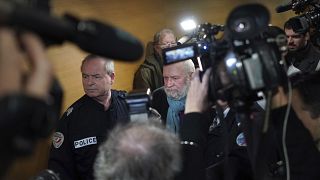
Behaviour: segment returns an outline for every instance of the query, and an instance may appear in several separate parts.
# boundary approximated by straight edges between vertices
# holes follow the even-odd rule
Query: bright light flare
[[[180,23],[180,24],[183,29],[183,30],[188,31],[195,29],[196,27],[197,26],[195,21],[191,19],[187,19],[189,20],[185,20]]]

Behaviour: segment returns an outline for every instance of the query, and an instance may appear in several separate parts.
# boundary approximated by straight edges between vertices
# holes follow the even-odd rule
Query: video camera
[[[197,38],[195,42],[165,49],[163,50],[164,63],[168,64],[187,59],[197,59],[200,65],[204,63],[203,71],[210,67],[213,68],[209,78],[209,97],[212,102],[221,99],[235,102],[238,104],[246,104],[243,102],[252,102],[258,99],[258,92],[272,91],[283,82],[285,74],[283,68],[282,54],[286,49],[286,39],[285,35],[275,30],[276,28],[268,26],[270,17],[269,12],[265,7],[259,4],[250,4],[237,7],[231,12],[224,27],[224,36],[220,39],[215,38],[216,31],[207,31],[199,27],[196,34],[200,34],[203,39]]]
[[[189,59],[194,59],[192,60],[197,61],[197,65],[202,69],[206,69],[211,66],[210,59],[214,58],[215,53],[217,52],[216,48],[220,46],[215,45],[218,40],[216,36],[219,32],[223,32],[225,26],[214,24],[209,23],[205,23],[198,26],[194,33],[189,36],[187,41],[183,44],[177,47],[166,48],[163,52],[163,56],[165,59],[164,64],[168,64]]]
[[[320,5],[318,0],[293,0],[289,3],[284,5],[281,5],[276,8],[276,13],[280,13],[291,10],[295,12],[298,16],[291,18],[294,23],[294,28],[293,26],[294,31],[300,33],[300,32],[304,33],[310,30],[311,30],[311,40],[313,44],[319,47],[320,45],[320,13]]]
[[[129,110],[129,115],[130,121],[138,121],[142,122],[152,120],[161,121],[161,116],[155,109],[151,108],[151,106],[152,96],[149,88],[146,90],[143,89],[139,90],[134,90],[128,93],[126,97],[126,103]]]

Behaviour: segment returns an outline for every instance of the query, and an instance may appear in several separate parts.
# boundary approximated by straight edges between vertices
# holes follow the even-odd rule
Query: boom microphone
[[[49,13],[36,9],[38,10],[25,6],[18,5],[5,1],[0,1],[0,25],[7,25],[21,29],[31,31],[42,37],[45,41],[49,41],[52,44],[60,44],[66,40],[70,41],[76,44],[85,51],[98,55],[114,59],[125,60],[129,61],[139,59],[143,53],[143,47],[140,41],[128,33],[122,30],[107,24],[104,24],[95,20],[81,20],[69,15],[62,18],[53,17]]]
[[[288,11],[292,9],[292,3],[288,3],[290,4],[281,5],[277,6],[275,10],[276,10],[277,13],[280,13]]]

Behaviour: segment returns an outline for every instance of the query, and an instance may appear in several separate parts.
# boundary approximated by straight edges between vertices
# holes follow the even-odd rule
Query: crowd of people
[[[152,93],[151,107],[161,115],[161,122],[151,118],[147,121],[130,121],[125,91],[111,89],[116,77],[113,60],[102,56],[90,54],[84,58],[80,67],[84,94],[65,111],[54,130],[47,168],[51,170],[61,179],[85,179],[144,180],[157,179],[161,180],[204,179],[210,180],[291,179],[320,179],[320,99],[317,93],[320,91],[320,50],[310,42],[310,26],[301,31],[294,28],[294,19],[289,19],[278,33],[287,36],[287,52],[282,54],[288,68],[283,70],[289,83],[279,85],[273,92],[269,103],[264,107],[255,102],[248,104],[245,114],[227,99],[218,99],[214,101],[209,99],[209,84],[214,68],[209,68],[204,72],[198,71],[196,62],[190,59],[171,64],[164,64],[162,54],[163,49],[178,46],[176,35],[173,30],[165,28],[156,33],[152,42],[147,43],[145,60],[134,74],[133,89],[150,89]],[[3,142],[8,147],[0,157],[0,177],[4,175],[7,169],[16,156],[16,151],[21,134],[8,131],[14,123],[25,118],[43,118],[45,113],[50,90],[54,77],[51,65],[47,59],[44,46],[37,35],[30,33],[24,33],[17,38],[12,29],[0,27],[0,113],[1,119],[0,128],[4,135]],[[30,104],[40,110],[28,112]],[[36,137],[32,136],[30,141],[35,141]],[[21,44],[24,48],[22,53],[20,48]],[[27,63],[30,67],[24,68]]]

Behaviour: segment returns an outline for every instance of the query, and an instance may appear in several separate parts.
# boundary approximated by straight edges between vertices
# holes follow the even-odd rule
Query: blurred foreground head
[[[161,124],[153,121],[143,122],[137,122],[135,121],[123,126],[117,127],[111,132],[107,141],[100,147],[94,168],[95,173],[95,178],[98,180],[110,180],[114,179],[121,180],[168,180],[173,179],[176,173],[179,172],[181,164],[180,149],[180,143],[177,137],[164,129]]]
[[[116,128],[111,132],[107,141],[100,147],[94,168],[96,179],[101,180],[107,179],[110,180],[114,179],[121,180],[129,179],[134,180],[146,180],[150,179],[157,180],[166,180],[173,179],[175,175],[180,169],[181,164],[180,153],[180,142],[177,137],[164,129],[161,124],[154,121],[140,122],[135,121],[123,126],[120,126]]]

